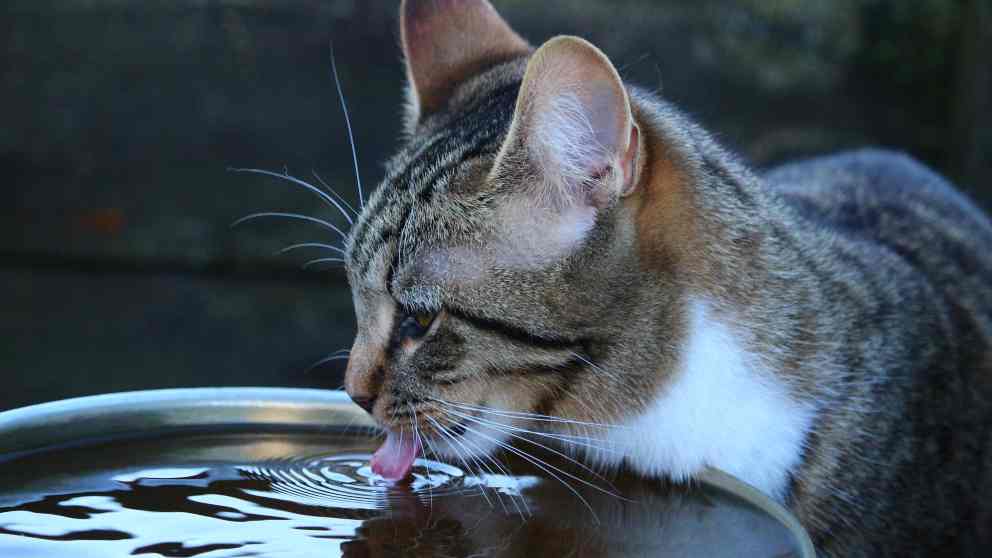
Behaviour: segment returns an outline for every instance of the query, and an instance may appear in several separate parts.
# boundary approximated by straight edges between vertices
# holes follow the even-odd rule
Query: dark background
[[[361,175],[368,190],[381,178],[381,162],[397,146],[403,73],[399,58],[395,1],[102,0],[5,1],[0,9],[0,170],[4,181],[0,206],[0,409],[72,396],[131,389],[220,385],[339,386],[342,362],[304,373],[312,362],[350,344],[354,325],[350,297],[339,269],[300,270],[300,263],[321,253],[271,254],[292,242],[336,240],[329,231],[311,225],[267,220],[230,230],[232,220],[257,210],[297,211],[343,222],[314,196],[283,181],[225,171],[230,165],[289,171],[311,181],[314,170],[354,203],[355,186],[345,128],[330,69],[328,45],[333,38],[340,75],[355,127]],[[946,174],[988,210],[992,205],[992,121],[990,117],[990,3],[985,0],[832,0],[565,1],[497,0],[494,4],[521,33],[537,44],[558,33],[579,34],[602,47],[629,80],[658,89],[760,168],[798,156],[866,145],[882,145],[907,151]]]

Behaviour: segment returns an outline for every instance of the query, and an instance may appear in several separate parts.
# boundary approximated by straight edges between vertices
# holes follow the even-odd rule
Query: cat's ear
[[[421,116],[437,110],[443,106],[454,87],[467,78],[490,66],[527,54],[531,46],[512,30],[487,0],[403,0],[400,10],[401,34],[409,87],[408,124],[415,124]]]
[[[551,39],[537,50],[527,66],[509,133],[494,167],[494,173],[520,176],[521,164],[528,167],[528,175],[539,177],[537,195],[560,206],[585,206],[595,210],[630,192],[635,185],[638,153],[638,129],[633,120],[628,95],[619,75],[605,54],[584,39],[563,36]]]

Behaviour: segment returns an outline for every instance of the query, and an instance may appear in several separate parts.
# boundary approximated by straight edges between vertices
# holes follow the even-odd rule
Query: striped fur
[[[591,443],[611,443],[624,460],[586,453],[589,463],[627,465],[640,472],[683,478],[708,465],[726,468],[786,502],[810,531],[823,556],[980,555],[992,537],[992,378],[992,223],[940,176],[904,155],[870,149],[794,163],[758,176],[692,121],[660,98],[627,84],[623,102],[633,122],[632,148],[617,152],[630,169],[567,177],[590,192],[588,203],[548,204],[539,195],[552,170],[517,144],[553,140],[567,128],[532,131],[520,124],[529,79],[555,79],[527,73],[532,57],[561,55],[545,45],[533,55],[514,39],[513,45],[473,48],[456,83],[430,83],[431,103],[410,107],[409,135],[348,236],[345,256],[360,326],[345,381],[350,393],[378,396],[372,413],[388,428],[408,427],[415,409],[424,436],[438,436],[427,416],[463,434],[435,401],[567,418],[574,424],[540,423],[500,414],[511,425],[581,436]],[[442,20],[418,10],[469,10],[458,21],[504,25],[481,0],[445,0],[427,8],[405,1],[405,25]],[[397,326],[406,312],[438,312],[422,340],[397,339]],[[578,422],[635,426],[644,436],[612,436]],[[429,28],[436,48],[455,51],[443,29]],[[407,34],[408,65],[430,63],[409,55],[418,35]],[[577,51],[598,53],[576,39],[562,39]],[[706,301],[706,320],[697,320],[699,301]],[[508,436],[494,428],[488,434],[500,442]],[[600,52],[588,64],[609,64]],[[474,440],[480,453],[496,446]],[[504,29],[486,37],[511,37]],[[688,393],[673,403],[669,393]]]

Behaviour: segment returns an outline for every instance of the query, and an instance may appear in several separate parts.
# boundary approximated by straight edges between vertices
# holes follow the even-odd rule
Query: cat
[[[536,49],[513,31],[486,0],[405,0],[400,7],[402,44],[408,83],[404,142],[346,238],[344,259],[359,326],[345,374],[345,389],[388,433],[371,466],[387,479],[401,479],[425,450],[446,458],[488,459],[522,432],[560,443],[589,466],[687,482],[709,466],[726,471],[788,506],[805,526],[822,556],[979,555],[992,540],[992,227],[985,215],[941,177],[902,153],[868,149],[814,158],[756,174],[693,121],[654,93],[624,82],[609,59],[595,46],[578,37],[556,36]]]

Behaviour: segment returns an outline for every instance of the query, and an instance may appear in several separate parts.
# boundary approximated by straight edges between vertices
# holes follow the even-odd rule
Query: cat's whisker
[[[471,445],[481,457],[481,459],[492,464],[495,470],[487,468],[491,474],[496,475],[496,471],[508,479],[514,481],[514,487],[517,491],[516,495],[512,492],[507,495],[514,506],[518,514],[523,520],[532,515],[531,511],[524,496],[519,491],[519,484],[515,476],[496,457],[485,452],[476,444],[469,440],[465,440],[465,443]],[[514,498],[515,495],[520,501],[519,505]],[[497,496],[502,492],[496,491]],[[523,504],[523,510],[519,507]]]
[[[358,165],[356,145],[354,139],[348,111],[337,71],[333,48],[331,44],[330,51],[330,58],[333,75],[340,102],[344,115],[352,156],[360,206],[364,209],[364,198]]]
[[[535,436],[561,443],[567,449],[572,449],[581,448],[590,453],[600,453],[618,455],[623,455],[623,452],[613,448],[598,445],[594,442],[601,441],[588,436],[576,435],[561,435],[530,430],[521,428],[511,424],[506,424],[487,420],[480,417],[474,417],[475,420],[505,429],[521,435],[526,435]],[[537,443],[530,440],[533,443]]]
[[[345,260],[341,258],[330,257],[326,258],[319,258],[311,260],[302,265],[301,268],[305,270],[315,265],[323,263],[339,263],[344,264]]]
[[[432,397],[429,398],[443,405],[447,405],[465,410],[487,413],[497,416],[502,416],[510,418],[520,418],[534,421],[587,426],[599,428],[618,429],[625,429],[630,427],[622,425],[614,425],[608,424],[574,420],[566,418],[527,412],[511,411],[481,406],[462,403],[455,403]]]
[[[599,365],[593,362],[583,355],[577,352],[573,351],[569,351],[571,355],[580,360],[594,369],[600,372],[605,372]]]
[[[464,443],[474,448],[476,455],[480,456],[478,461],[491,463],[494,468],[486,467],[487,472],[491,475],[496,476],[500,474],[514,482],[516,488],[517,483],[516,479],[497,459],[482,451],[480,447],[471,441],[466,439]],[[522,494],[516,494],[512,493],[506,494],[498,490],[494,492],[503,507],[504,513],[509,513],[502,501],[503,496],[507,497],[513,505],[518,515],[524,520],[531,516],[531,512]],[[519,504],[523,503],[523,509]],[[520,503],[516,502],[519,498]]]
[[[414,443],[415,447],[424,448],[427,440],[421,436],[418,425],[419,421],[415,407],[410,403],[406,403],[411,412],[413,417],[412,426],[414,434]],[[430,468],[428,460],[424,460],[425,468],[427,472],[427,482],[429,501],[429,506],[432,514],[433,508],[432,482]]]
[[[454,402],[434,397],[431,398],[439,403],[463,409],[510,416],[525,416],[547,418],[559,420],[569,420],[562,417],[557,417],[535,413],[531,413],[522,411],[513,411],[480,405],[461,402]]]
[[[554,466],[542,460],[544,464],[555,469],[556,471],[590,487],[613,497],[622,498],[622,496],[610,492],[583,479]],[[482,427],[487,428],[508,434],[513,436],[510,432],[480,422],[478,418],[464,416],[465,419],[474,422]],[[550,448],[518,436],[514,436],[515,437],[539,446],[548,451],[555,451]],[[486,438],[498,444],[502,447],[506,448],[508,444],[501,442],[494,438],[488,437]],[[596,471],[589,469],[583,465],[578,464],[593,474],[605,481]],[[519,448],[514,448],[537,460],[537,457],[524,450]],[[481,435],[483,434],[476,429],[472,429],[461,422],[463,427]],[[570,460],[572,459],[558,452],[553,452]]]
[[[482,493],[487,493],[488,485],[484,480],[484,474],[495,476],[495,472],[487,463],[487,461],[479,457],[478,448],[467,440],[461,442],[462,447],[468,454],[470,459],[477,464],[477,473],[475,473],[477,480],[477,485]],[[503,494],[497,490],[493,490],[492,494],[500,505],[504,514],[508,514],[509,510],[504,501],[504,496],[508,497],[512,504],[514,501],[512,496]],[[519,506],[515,506],[519,514],[520,512]]]
[[[336,246],[328,244],[315,242],[307,242],[303,243],[299,243],[288,246],[275,252],[274,255],[281,255],[291,251],[303,248],[320,248],[335,251],[343,256],[346,252],[344,250]]]
[[[468,473],[475,474],[471,466],[466,459],[465,455],[471,455],[463,445],[462,449],[467,453],[465,454],[459,451],[455,444],[461,445],[457,440],[457,438],[444,427],[435,419],[429,415],[425,415],[426,419],[431,422],[435,429],[448,443],[449,448],[454,452],[456,457],[462,464]],[[492,501],[481,484],[478,484],[479,491],[490,507],[494,507]]]
[[[499,416],[519,418],[527,418],[535,420],[544,419],[557,422],[574,422],[569,419],[565,419],[561,417],[556,417],[545,415],[516,411],[510,411],[501,409],[464,403],[456,403],[434,397],[429,398],[441,404],[464,410],[475,411]]]
[[[600,446],[593,443],[595,439],[587,434],[585,435],[576,435],[535,431],[508,424],[492,421],[478,417],[473,417],[484,422],[502,427],[511,429],[516,432],[528,434],[551,439],[564,443],[585,447],[594,450],[606,453],[622,453],[613,449]],[[464,416],[454,411],[447,411],[447,412],[459,414],[459,416]]]
[[[506,433],[512,437],[542,448],[577,464],[594,475],[599,476],[598,472],[588,468],[583,464],[578,462],[572,457],[539,442],[528,438],[527,435],[533,436],[546,437],[569,446],[575,446],[587,448],[598,451],[606,451],[605,449],[589,443],[577,436],[573,439],[567,439],[557,438],[547,434],[519,428],[513,425],[496,422],[468,415],[456,414],[460,418],[471,421],[483,426]]]
[[[322,363],[337,360],[344,360],[350,358],[350,355],[344,354],[340,355],[335,355],[326,357],[317,362]]]
[[[480,463],[484,461],[491,463],[499,473],[516,483],[516,479],[508,469],[496,458],[483,450],[478,445],[467,439],[457,437],[452,434],[452,438],[470,453],[475,460]],[[517,495],[520,499],[527,517],[531,516],[531,511],[523,495],[518,493]],[[520,507],[514,499],[512,493],[508,495],[521,518],[525,517],[523,512]],[[485,470],[494,476],[497,474],[492,468],[485,466]],[[472,446],[475,451],[473,452],[464,447],[466,444]],[[500,492],[496,491],[497,497],[502,504]],[[439,424],[438,426],[442,428],[447,432],[448,430]],[[447,416],[448,412],[442,410]],[[505,504],[504,511],[506,511]]]
[[[339,350],[338,352],[332,354],[319,360],[312,364],[305,370],[304,374],[308,374],[318,367],[328,362],[339,360],[347,360],[350,356],[350,351],[341,355]]]
[[[601,491],[602,489],[576,476],[566,472],[527,452],[481,432],[477,429],[462,424],[462,427],[467,431],[488,440],[507,451],[512,453],[529,462],[551,476],[562,484],[567,488],[585,505],[592,515],[597,524],[599,522],[599,518],[591,504],[570,484],[558,475],[555,471],[575,480]]]
[[[337,209],[344,217],[350,225],[354,224],[352,218],[336,200],[322,190],[302,180],[291,175],[287,172],[281,173],[255,168],[243,168],[231,167],[227,169],[232,172],[253,173],[268,176],[285,180],[302,187],[316,194]]]
[[[424,457],[428,459],[428,452],[433,460],[439,462],[443,462],[439,457],[432,444],[430,438],[426,436],[422,436],[422,448],[424,451]],[[433,498],[431,485],[429,482],[428,487],[431,512],[433,512]],[[428,477],[430,474],[429,466],[425,465],[428,469]]]
[[[262,218],[281,218],[301,220],[314,223],[330,229],[339,234],[343,240],[348,236],[339,228],[332,224],[324,220],[315,217],[293,213],[285,212],[260,212],[245,216],[231,223],[230,227],[236,227],[246,222]]]
[[[360,420],[360,416],[352,414],[348,421],[341,432],[341,436],[348,436],[350,432]]]
[[[458,436],[453,433],[434,418],[427,416],[427,417],[441,433],[446,435],[449,441],[449,445],[456,453],[463,456],[467,459],[471,460],[476,466],[479,473],[486,472],[492,473],[492,470],[478,457],[477,452],[474,452],[466,446],[467,440],[460,440]],[[464,453],[460,454],[455,447],[451,446],[452,442],[462,449]]]
[[[349,209],[355,217],[359,215],[359,211],[354,208],[345,198],[327,183],[315,170],[311,170],[313,177],[329,192],[333,195]]]
[[[575,464],[598,479],[606,483],[614,491],[616,490],[612,483],[598,472],[570,456],[567,455],[550,447],[520,435],[513,432],[513,428],[508,428],[501,424],[454,412],[451,413],[455,415],[483,426],[488,427],[505,433],[512,437],[534,445],[561,457]],[[596,487],[600,491],[620,499],[627,500],[618,493]]]

